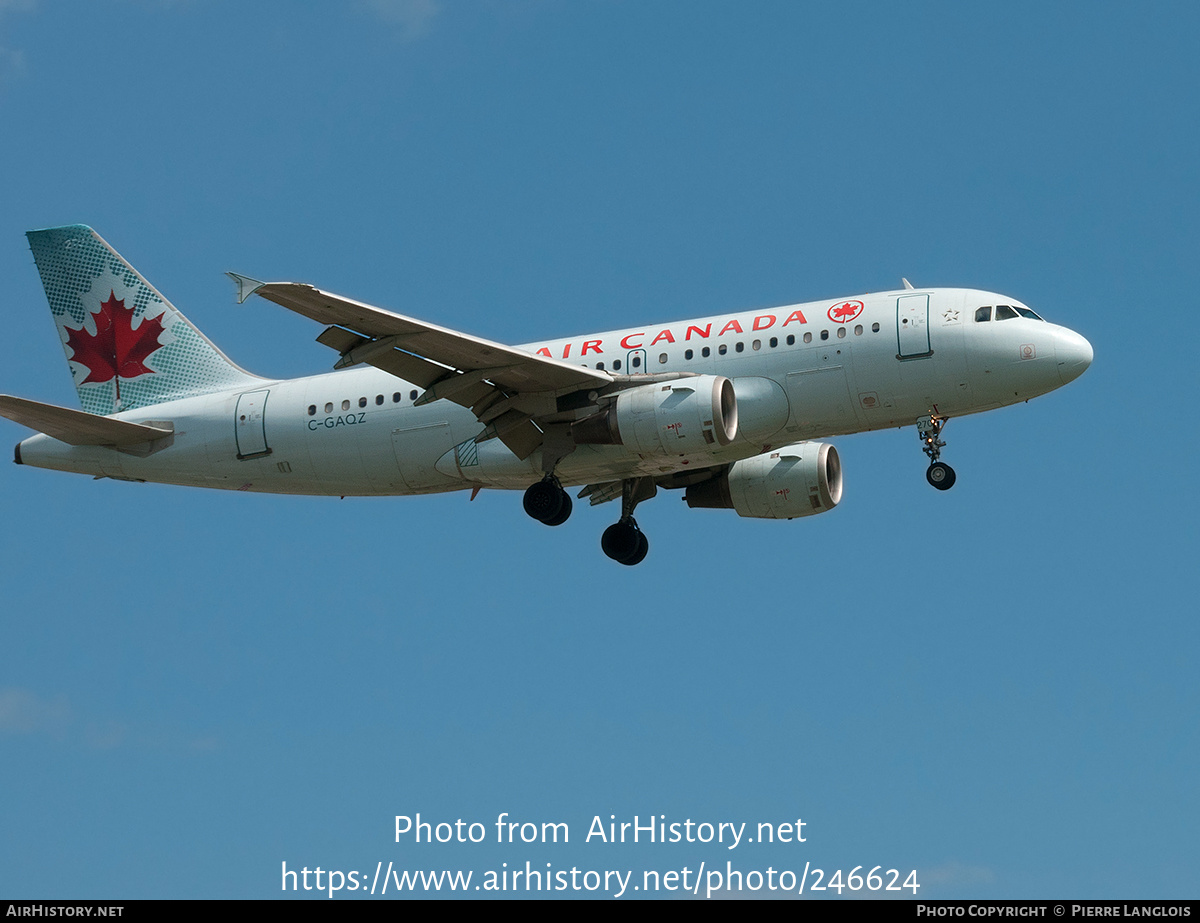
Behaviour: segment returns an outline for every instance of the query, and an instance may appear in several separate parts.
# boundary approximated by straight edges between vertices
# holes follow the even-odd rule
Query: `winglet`
[[[914,288],[912,284],[907,279],[902,277],[902,281],[906,290],[913,290]]]
[[[232,272],[225,273],[232,279],[237,287],[237,303],[242,304],[251,295],[267,283],[239,274]]]

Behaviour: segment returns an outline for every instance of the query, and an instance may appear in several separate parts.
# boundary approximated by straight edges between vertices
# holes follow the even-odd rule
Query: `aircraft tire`
[[[525,512],[531,517],[544,523],[549,523],[561,514],[564,499],[569,499],[564,491],[555,482],[544,480],[535,483],[526,490],[523,501]]]
[[[638,530],[638,546],[634,553],[629,557],[621,560],[619,563],[629,566],[635,565],[641,562],[647,556],[649,544],[646,535]]]
[[[601,543],[604,554],[618,563],[625,563],[636,555],[642,546],[639,538],[641,534],[633,520],[616,523],[608,527],[602,535]]]
[[[949,465],[939,462],[935,462],[928,467],[926,475],[928,483],[939,490],[948,490],[954,485],[956,478],[954,470]]]
[[[542,520],[546,526],[557,526],[565,523],[572,513],[573,503],[569,494],[560,489],[562,503],[559,513],[554,517],[550,519]]]

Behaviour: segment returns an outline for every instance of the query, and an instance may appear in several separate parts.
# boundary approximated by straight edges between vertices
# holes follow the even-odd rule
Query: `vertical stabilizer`
[[[93,230],[83,224],[26,232],[84,411],[105,415],[260,381],[235,365]]]

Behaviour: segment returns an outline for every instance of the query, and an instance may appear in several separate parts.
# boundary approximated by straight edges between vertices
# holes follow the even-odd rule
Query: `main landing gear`
[[[917,419],[918,434],[923,443],[923,451],[929,458],[931,463],[926,473],[927,483],[940,490],[948,490],[954,485],[956,478],[953,468],[939,460],[941,450],[947,444],[939,438],[948,419],[930,415]]]
[[[619,563],[631,566],[640,563],[648,554],[648,540],[633,518],[629,517],[611,525],[602,533],[601,546],[606,556]]]
[[[652,498],[658,491],[653,478],[641,477],[622,481],[622,513],[620,519],[605,530],[602,536],[601,545],[604,554],[614,561],[629,566],[638,564],[647,556],[649,546],[648,539],[640,529],[632,514],[639,502]],[[573,502],[556,477],[549,475],[526,489],[523,503],[526,514],[549,526],[561,525],[570,517]]]
[[[608,527],[602,535],[601,546],[604,554],[614,561],[629,566],[637,565],[647,556],[649,544],[647,537],[640,529],[632,514],[638,503],[651,498],[657,493],[657,487],[653,479],[648,476],[622,481],[622,515],[618,522]]]
[[[549,526],[557,526],[565,523],[571,514],[573,505],[570,496],[562,487],[557,478],[548,474],[544,479],[531,485],[525,492],[523,503],[525,511],[531,517]]]

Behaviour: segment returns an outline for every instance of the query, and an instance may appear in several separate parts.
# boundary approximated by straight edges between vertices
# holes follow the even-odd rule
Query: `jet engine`
[[[803,442],[733,463],[723,475],[686,488],[686,501],[689,507],[733,509],[742,517],[777,519],[790,519],[824,512],[837,505],[842,495],[842,472],[838,453],[832,445],[816,442]]]
[[[706,451],[729,445],[738,435],[738,406],[731,380],[723,376],[703,375],[638,386],[619,392],[606,409],[572,425],[572,435],[576,444],[621,445],[646,455],[682,455]]]

